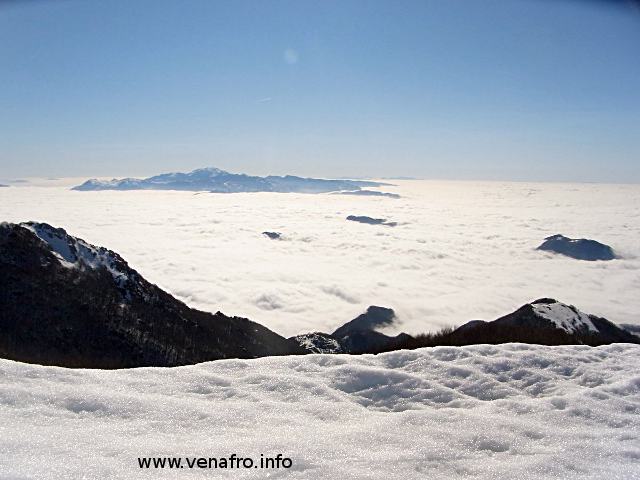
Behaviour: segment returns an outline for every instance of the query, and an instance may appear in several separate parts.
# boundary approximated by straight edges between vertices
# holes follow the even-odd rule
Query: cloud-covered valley
[[[401,199],[365,196],[258,193],[221,194],[163,191],[116,191],[80,192],[68,190],[74,180],[23,183],[0,190],[0,220],[15,222],[32,220],[48,222],[90,242],[117,251],[141,274],[195,308],[248,317],[286,336],[317,330],[331,331],[373,304],[391,307],[398,313],[399,323],[393,329],[416,333],[477,319],[493,319],[536,297],[551,296],[619,323],[640,323],[640,185],[550,184],[484,182],[399,181],[383,190],[401,195]],[[611,245],[622,258],[608,262],[586,262],[534,250],[544,238],[558,232],[574,238],[589,237]],[[346,221],[348,215],[367,216],[398,223],[394,228]],[[281,239],[273,240],[261,234],[265,231],[281,232]]]

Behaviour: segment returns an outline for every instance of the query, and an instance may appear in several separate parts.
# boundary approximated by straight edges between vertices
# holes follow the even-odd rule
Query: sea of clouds
[[[395,308],[399,321],[390,331],[423,332],[476,319],[494,319],[531,300],[549,296],[620,323],[640,324],[640,185],[426,181],[392,181],[395,185],[380,190],[401,194],[401,199],[327,194],[317,195],[265,193],[220,194],[164,191],[118,191],[80,192],[68,190],[85,179],[25,181],[0,190],[0,221],[44,221],[97,245],[118,251],[138,272],[193,307],[251,318],[286,336],[312,331],[331,331],[364,311],[371,304]],[[623,259],[606,262],[585,262],[534,250],[545,237],[556,233],[599,240],[612,246]],[[399,222],[395,227],[362,224],[345,220],[348,215],[364,215]],[[272,240],[261,234],[264,230],[282,232],[282,240]]]

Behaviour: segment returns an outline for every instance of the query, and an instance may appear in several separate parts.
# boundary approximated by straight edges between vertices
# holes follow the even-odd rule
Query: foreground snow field
[[[53,479],[154,478],[364,478],[379,479],[532,478],[640,479],[640,346],[621,344],[594,348],[579,346],[547,347],[518,344],[497,346],[441,347],[369,356],[323,355],[221,361],[180,368],[147,368],[115,371],[73,370],[0,361],[0,479],[49,478]],[[280,453],[294,461],[289,470],[139,469],[137,456],[223,457],[233,453],[245,457],[274,456]]]

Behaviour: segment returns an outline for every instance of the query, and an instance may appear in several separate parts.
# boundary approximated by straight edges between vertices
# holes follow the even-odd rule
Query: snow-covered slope
[[[524,305],[515,311],[492,322],[477,322],[465,325],[454,333],[462,331],[472,331],[473,335],[467,338],[470,342],[462,344],[475,343],[492,343],[509,342],[540,343],[548,345],[567,344],[581,344],[596,345],[619,342],[624,343],[638,343],[634,336],[619,326],[604,318],[582,312],[574,306],[566,304],[551,298],[542,298]],[[484,332],[484,338],[476,337],[479,332]]]
[[[565,331],[570,334],[586,330],[595,333],[599,331],[593,323],[588,315],[571,306],[565,304],[561,302],[555,302],[553,303],[533,303],[532,306],[535,313],[541,317],[551,321],[556,327]]]
[[[63,228],[56,228],[45,223],[33,222],[24,222],[19,224],[31,231],[43,242],[49,247],[62,265],[68,268],[89,268],[94,270],[105,268],[113,277],[116,282],[122,287],[127,281],[127,272],[122,268],[123,260],[118,254],[103,247],[96,247],[81,239],[71,236]]]
[[[373,356],[317,355],[221,361],[180,368],[149,368],[117,371],[73,370],[0,361],[0,477],[4,479],[204,478],[369,479],[626,479],[640,478],[640,373],[640,346],[621,344],[593,348],[584,346],[545,347],[519,344],[497,346],[441,347]],[[281,454],[294,460],[290,470],[140,470],[136,457],[169,456],[192,457],[221,457],[233,454],[256,457]]]

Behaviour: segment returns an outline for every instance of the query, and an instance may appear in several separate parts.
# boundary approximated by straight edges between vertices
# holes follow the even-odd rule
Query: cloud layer
[[[393,331],[421,332],[474,319],[493,319],[536,297],[551,296],[617,322],[640,323],[640,205],[640,186],[626,185],[504,183],[490,182],[399,181],[384,190],[402,195],[400,199],[331,195],[273,194],[202,194],[150,191],[118,192],[73,192],[57,182],[49,187],[26,184],[0,190],[0,220],[17,222],[32,220],[48,222],[86,240],[117,251],[144,276],[197,309],[246,316],[287,336],[315,330],[332,331],[373,304],[395,308],[401,320]],[[555,233],[592,238],[613,246],[624,259],[607,262],[583,262],[534,250],[544,238]],[[364,215],[399,222],[395,228],[346,221],[347,215]],[[265,231],[281,231],[283,239],[274,242],[261,234]]]

